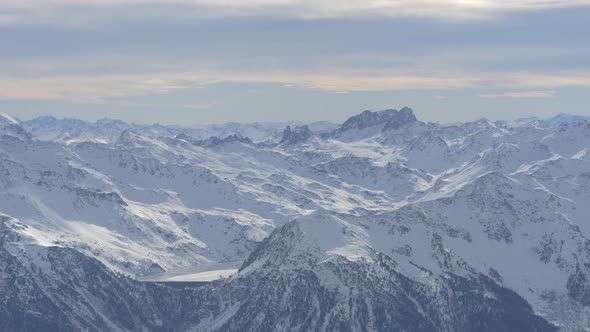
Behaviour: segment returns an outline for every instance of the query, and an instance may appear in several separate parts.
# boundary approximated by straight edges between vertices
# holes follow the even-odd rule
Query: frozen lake
[[[175,283],[180,283],[184,284],[189,283],[205,283],[220,279],[229,277],[237,272],[244,261],[234,261],[230,262],[209,263],[173,269],[165,272],[136,278],[140,281],[147,282],[159,282],[168,284]]]

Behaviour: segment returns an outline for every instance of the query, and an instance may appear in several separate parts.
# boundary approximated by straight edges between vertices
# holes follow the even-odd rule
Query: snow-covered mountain
[[[0,286],[4,307],[0,309],[0,330],[40,330],[48,326],[56,330],[269,330],[327,330],[490,331],[553,330],[578,331],[590,325],[590,122],[584,120],[492,122],[487,120],[449,125],[423,123],[406,107],[400,110],[366,111],[336,127],[323,123],[307,126],[291,123],[277,127],[234,124],[213,131],[166,126],[138,126],[108,119],[91,123],[45,117],[22,123],[6,114],[0,118]],[[235,276],[194,289],[179,289],[133,280],[152,274],[190,266],[231,261],[245,261]],[[246,127],[258,129],[249,136]]]

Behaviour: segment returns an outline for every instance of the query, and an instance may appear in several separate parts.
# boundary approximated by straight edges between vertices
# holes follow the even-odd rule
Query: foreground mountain
[[[324,127],[321,132],[305,126],[287,126],[261,141],[236,133],[211,139],[177,127],[160,126],[159,132],[112,121],[99,121],[91,131],[63,137],[48,133],[64,133],[64,122],[44,119],[24,124],[8,116],[3,117],[0,140],[0,255],[0,286],[3,296],[0,320],[6,330],[41,330],[43,326],[56,330],[327,330],[490,331],[553,330],[578,331],[590,325],[590,123],[584,120],[551,122],[527,121],[510,123],[485,121],[446,125],[420,122],[409,108],[376,112],[364,111],[336,128]],[[244,260],[240,271],[228,279],[197,288],[178,289],[134,280],[139,277],[190,265]],[[72,120],[72,129],[89,125]]]
[[[341,242],[346,243],[353,239],[343,235],[346,228],[356,228],[335,216],[319,215],[311,218],[294,221],[277,230],[255,250],[238,274],[229,280],[201,288],[177,290],[151,283],[141,283],[113,273],[97,261],[69,248],[30,246],[5,246],[4,240],[11,235],[4,230],[0,250],[0,275],[5,276],[0,281],[3,302],[8,305],[0,309],[0,328],[8,330],[46,331],[105,330],[114,331],[137,330],[167,331],[172,330],[266,331],[285,330],[335,330],[488,331],[554,331],[554,327],[532,313],[531,307],[515,293],[500,286],[484,274],[463,277],[448,273],[437,277],[428,274],[426,283],[410,279],[398,271],[396,262],[384,255],[372,253],[370,260],[342,256],[326,251]],[[332,241],[315,243],[317,231],[328,231]]]

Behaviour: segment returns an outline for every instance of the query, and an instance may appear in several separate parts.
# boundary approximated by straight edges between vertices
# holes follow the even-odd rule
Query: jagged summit
[[[303,142],[307,141],[307,140],[314,135],[307,125],[303,125],[305,126],[294,127],[292,130],[291,126],[287,126],[283,132],[283,135],[280,144],[287,145],[292,145]]]
[[[412,123],[418,121],[411,108],[405,107],[400,110],[396,112],[395,110],[388,110],[388,114],[390,115],[389,119],[385,125],[383,129],[384,131],[389,130],[394,130],[398,129],[407,124]]]
[[[405,107],[399,110],[393,109],[388,109],[375,112],[367,110],[346,120],[341,126],[332,133],[332,136],[337,136],[347,131],[354,130],[363,130],[370,127],[381,126],[381,131],[394,130],[399,129],[404,126],[418,121],[411,108]]]
[[[251,139],[238,134],[234,134],[224,138],[220,138],[216,136],[211,137],[202,141],[194,142],[194,144],[203,146],[208,147],[214,147],[219,145],[237,142],[247,144],[249,145],[254,144]]]

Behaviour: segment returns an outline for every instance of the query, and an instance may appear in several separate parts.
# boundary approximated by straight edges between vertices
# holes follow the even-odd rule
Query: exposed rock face
[[[411,108],[405,107],[396,113],[392,113],[389,120],[388,120],[383,129],[384,131],[391,130],[396,130],[408,124],[418,121],[413,112]]]
[[[308,126],[301,126],[293,128],[293,129],[288,125],[283,132],[283,135],[280,144],[285,145],[293,145],[305,142],[314,135]]]
[[[253,143],[249,138],[241,136],[242,135],[231,135],[221,139],[217,137],[211,137],[207,139],[200,141],[195,142],[194,144],[203,146],[208,147],[214,147],[220,145],[237,142],[240,143],[249,144],[253,144]]]
[[[418,121],[413,113],[412,109],[408,107],[405,107],[400,110],[391,109],[375,112],[369,111],[365,111],[346,120],[341,126],[332,133],[332,136],[336,137],[340,134],[353,129],[360,130],[376,126],[380,126],[383,131],[399,129],[407,125]]]

